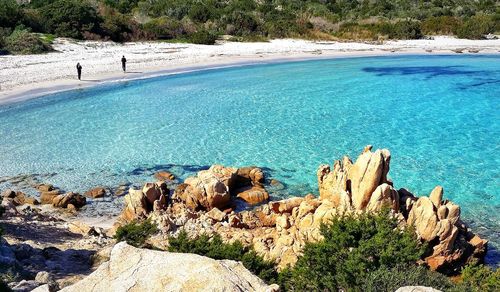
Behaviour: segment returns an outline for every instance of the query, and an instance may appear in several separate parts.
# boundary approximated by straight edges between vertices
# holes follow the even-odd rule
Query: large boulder
[[[237,170],[236,168],[226,167],[219,165],[214,165],[208,169],[198,172],[197,176],[187,178],[184,183],[177,188],[174,194],[174,198],[183,202],[190,208],[194,210],[202,209],[209,210],[215,207],[223,209],[229,205],[231,197],[230,192],[230,188],[236,175]]]
[[[247,270],[241,263],[228,260],[215,260],[202,256],[191,254],[172,253],[143,249],[138,249],[121,242],[112,249],[110,260],[104,263],[95,271],[87,277],[73,285],[65,288],[60,291],[98,292],[103,291],[188,291],[277,291],[278,287],[274,285],[268,286],[260,279]]]
[[[265,188],[258,186],[253,186],[251,187],[243,188],[239,190],[238,194],[236,196],[241,199],[250,204],[258,204],[269,200],[269,195]]]
[[[54,197],[52,203],[54,207],[63,208],[68,208],[68,205],[71,205],[75,207],[75,208],[79,208],[83,207],[86,203],[86,198],[83,196],[77,193],[76,193],[71,192],[66,194],[58,195]]]
[[[364,209],[370,200],[371,196],[377,187],[381,184],[387,182],[387,174],[389,170],[390,152],[385,149],[371,152],[371,147],[369,147],[360,155],[352,167],[350,168],[348,176],[350,181],[350,186],[352,201],[354,208],[358,210]]]

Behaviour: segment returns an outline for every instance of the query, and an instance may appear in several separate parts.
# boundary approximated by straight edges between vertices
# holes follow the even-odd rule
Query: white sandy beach
[[[257,63],[288,59],[301,59],[395,54],[455,54],[457,49],[466,53],[500,53],[500,39],[492,40],[467,40],[448,37],[436,37],[430,40],[387,41],[383,43],[364,43],[313,41],[287,39],[256,43],[223,42],[213,46],[157,42],[145,42],[120,44],[111,42],[77,41],[65,39],[57,39],[54,44],[55,52],[39,55],[0,56],[0,104],[29,98],[40,94],[73,88],[90,86],[104,82],[147,77],[162,74],[168,74],[199,69],[205,67],[213,67],[228,66],[245,63]],[[82,81],[77,81],[75,65],[79,61],[83,67]],[[127,74],[122,73],[120,59],[123,54],[127,57]]]

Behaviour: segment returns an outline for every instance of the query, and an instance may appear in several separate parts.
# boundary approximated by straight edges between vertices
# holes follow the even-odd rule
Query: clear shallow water
[[[84,191],[94,186],[103,185],[113,187],[124,181],[144,182],[157,170],[167,168],[182,177],[215,163],[235,166],[254,165],[265,167],[270,175],[286,184],[287,190],[274,192],[275,196],[298,195],[317,191],[316,170],[321,163],[331,163],[346,153],[355,158],[366,144],[390,149],[392,154],[390,174],[397,188],[406,187],[417,194],[428,194],[437,183],[443,185],[446,197],[460,204],[465,218],[479,232],[486,235],[498,250],[500,242],[500,182],[499,178],[500,116],[500,60],[498,56],[410,56],[355,58],[284,63],[224,69],[134,81],[60,93],[17,104],[0,107],[0,178],[24,174],[38,174],[39,179],[73,191]],[[498,252],[493,251],[492,259],[498,262]],[[0,183],[0,189],[8,187],[10,183]]]

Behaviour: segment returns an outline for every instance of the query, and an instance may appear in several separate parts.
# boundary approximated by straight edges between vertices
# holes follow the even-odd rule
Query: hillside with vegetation
[[[145,40],[172,40],[211,44],[221,35],[231,35],[233,40],[247,41],[283,38],[370,40],[391,39],[417,39],[425,35],[446,34],[462,38],[479,39],[490,33],[500,31],[500,7],[497,1],[491,0],[354,0],[264,0],[260,1],[248,0],[45,0],[20,1],[12,0],[0,0],[0,45],[3,51],[15,53],[36,53],[48,50],[47,44],[51,40],[32,33],[49,34],[53,36],[92,40],[111,40],[119,42]]]

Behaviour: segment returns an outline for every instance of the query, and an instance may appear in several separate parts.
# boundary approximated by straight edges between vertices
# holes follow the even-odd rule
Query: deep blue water
[[[390,174],[397,188],[406,187],[417,194],[428,194],[437,183],[444,187],[445,197],[461,204],[463,217],[474,229],[492,240],[495,249],[500,245],[500,184],[498,167],[500,160],[500,56],[408,56],[355,58],[281,63],[214,70],[134,81],[65,92],[7,106],[0,106],[0,178],[22,174],[37,174],[39,179],[73,191],[82,191],[97,185],[115,186],[123,181],[140,182],[150,179],[155,170],[167,168],[183,177],[214,163],[236,166],[253,165],[264,167],[270,175],[286,184],[286,190],[274,192],[275,196],[298,195],[317,191],[316,170],[321,163],[331,163],[346,153],[355,158],[366,144],[390,149],[392,154]],[[0,189],[8,187],[10,183],[1,183]],[[493,250],[493,258],[498,259],[497,252]]]

